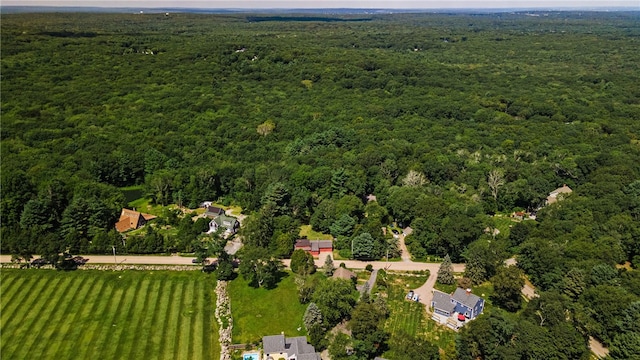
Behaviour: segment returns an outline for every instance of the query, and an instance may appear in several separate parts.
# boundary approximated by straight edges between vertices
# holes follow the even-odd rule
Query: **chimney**
[[[468,297],[471,293],[471,290],[472,289],[468,288],[466,290],[466,294]]]

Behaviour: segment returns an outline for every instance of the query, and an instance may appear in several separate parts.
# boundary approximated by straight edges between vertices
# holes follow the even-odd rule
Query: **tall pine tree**
[[[437,280],[440,284],[444,284],[449,285],[454,283],[453,266],[450,258],[448,254],[447,254],[444,259],[439,268],[437,276]]]

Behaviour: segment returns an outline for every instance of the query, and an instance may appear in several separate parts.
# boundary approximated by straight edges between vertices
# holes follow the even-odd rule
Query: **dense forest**
[[[113,227],[127,201],[121,188],[138,185],[155,205],[178,204],[192,209],[205,199],[241,206],[250,217],[242,230],[246,244],[280,257],[289,257],[301,224],[311,224],[314,230],[332,234],[343,256],[377,260],[387,251],[397,252],[393,238],[380,230],[391,222],[414,228],[406,243],[416,260],[449,255],[454,262],[467,262],[467,276],[477,284],[502,274],[498,264],[512,255],[543,295],[518,314],[496,311],[463,330],[458,342],[460,358],[563,358],[548,345],[558,338],[570,345],[590,334],[611,347],[614,359],[639,350],[640,277],[634,268],[640,265],[640,17],[639,13],[558,13],[515,14],[511,13],[477,15],[411,14],[305,19],[235,15],[157,14],[3,14],[1,18],[2,187],[1,212],[3,253],[109,252],[120,237]],[[203,226],[171,213],[159,220],[179,228],[177,234],[163,235],[150,228],[134,252],[187,251]],[[516,210],[536,214],[536,220],[515,223],[508,234],[484,231],[497,227],[495,214],[507,216]],[[574,192],[555,204],[544,206],[549,192],[566,184]],[[583,343],[565,358],[584,357]],[[531,343],[510,341],[529,332]],[[504,307],[515,312],[519,303]],[[366,202],[371,193],[378,201]]]

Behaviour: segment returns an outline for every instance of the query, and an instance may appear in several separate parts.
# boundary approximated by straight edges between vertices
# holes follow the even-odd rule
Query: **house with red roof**
[[[137,229],[145,225],[149,221],[156,218],[156,216],[135,211],[135,209],[133,210],[123,208],[118,222],[115,225],[116,230],[119,232],[124,232]]]

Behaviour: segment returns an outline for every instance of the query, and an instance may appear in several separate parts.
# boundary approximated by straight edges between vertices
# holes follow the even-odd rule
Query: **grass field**
[[[387,300],[390,311],[390,316],[386,323],[386,329],[392,335],[405,334],[424,337],[434,344],[440,347],[445,354],[454,352],[456,334],[454,331],[442,326],[437,325],[435,321],[430,320],[426,311],[425,305],[416,302],[405,300],[406,292],[410,289],[415,288],[423,284],[429,275],[419,276],[404,276],[389,274],[387,282],[388,286],[387,292],[388,296]],[[386,358],[394,359],[394,350],[401,351],[401,349],[392,349],[384,354]]]
[[[287,336],[306,336],[306,331],[301,320],[307,307],[298,302],[297,288],[295,284],[293,274],[283,278],[275,289],[251,288],[241,276],[229,283],[228,291],[231,301],[231,308],[233,320],[233,343],[255,343],[261,340],[264,335],[277,335],[283,332]]]
[[[86,271],[64,272],[52,270],[19,270],[3,269],[0,275],[1,307],[0,328],[1,334],[0,353],[3,359],[25,359],[29,358],[46,359],[84,358],[107,359],[210,359],[219,357],[218,330],[214,315],[215,307],[214,280],[199,272]]]
[[[302,237],[306,237],[307,239],[314,240],[333,240],[333,236],[329,234],[324,234],[313,230],[311,225],[302,225],[300,228],[299,236]]]

